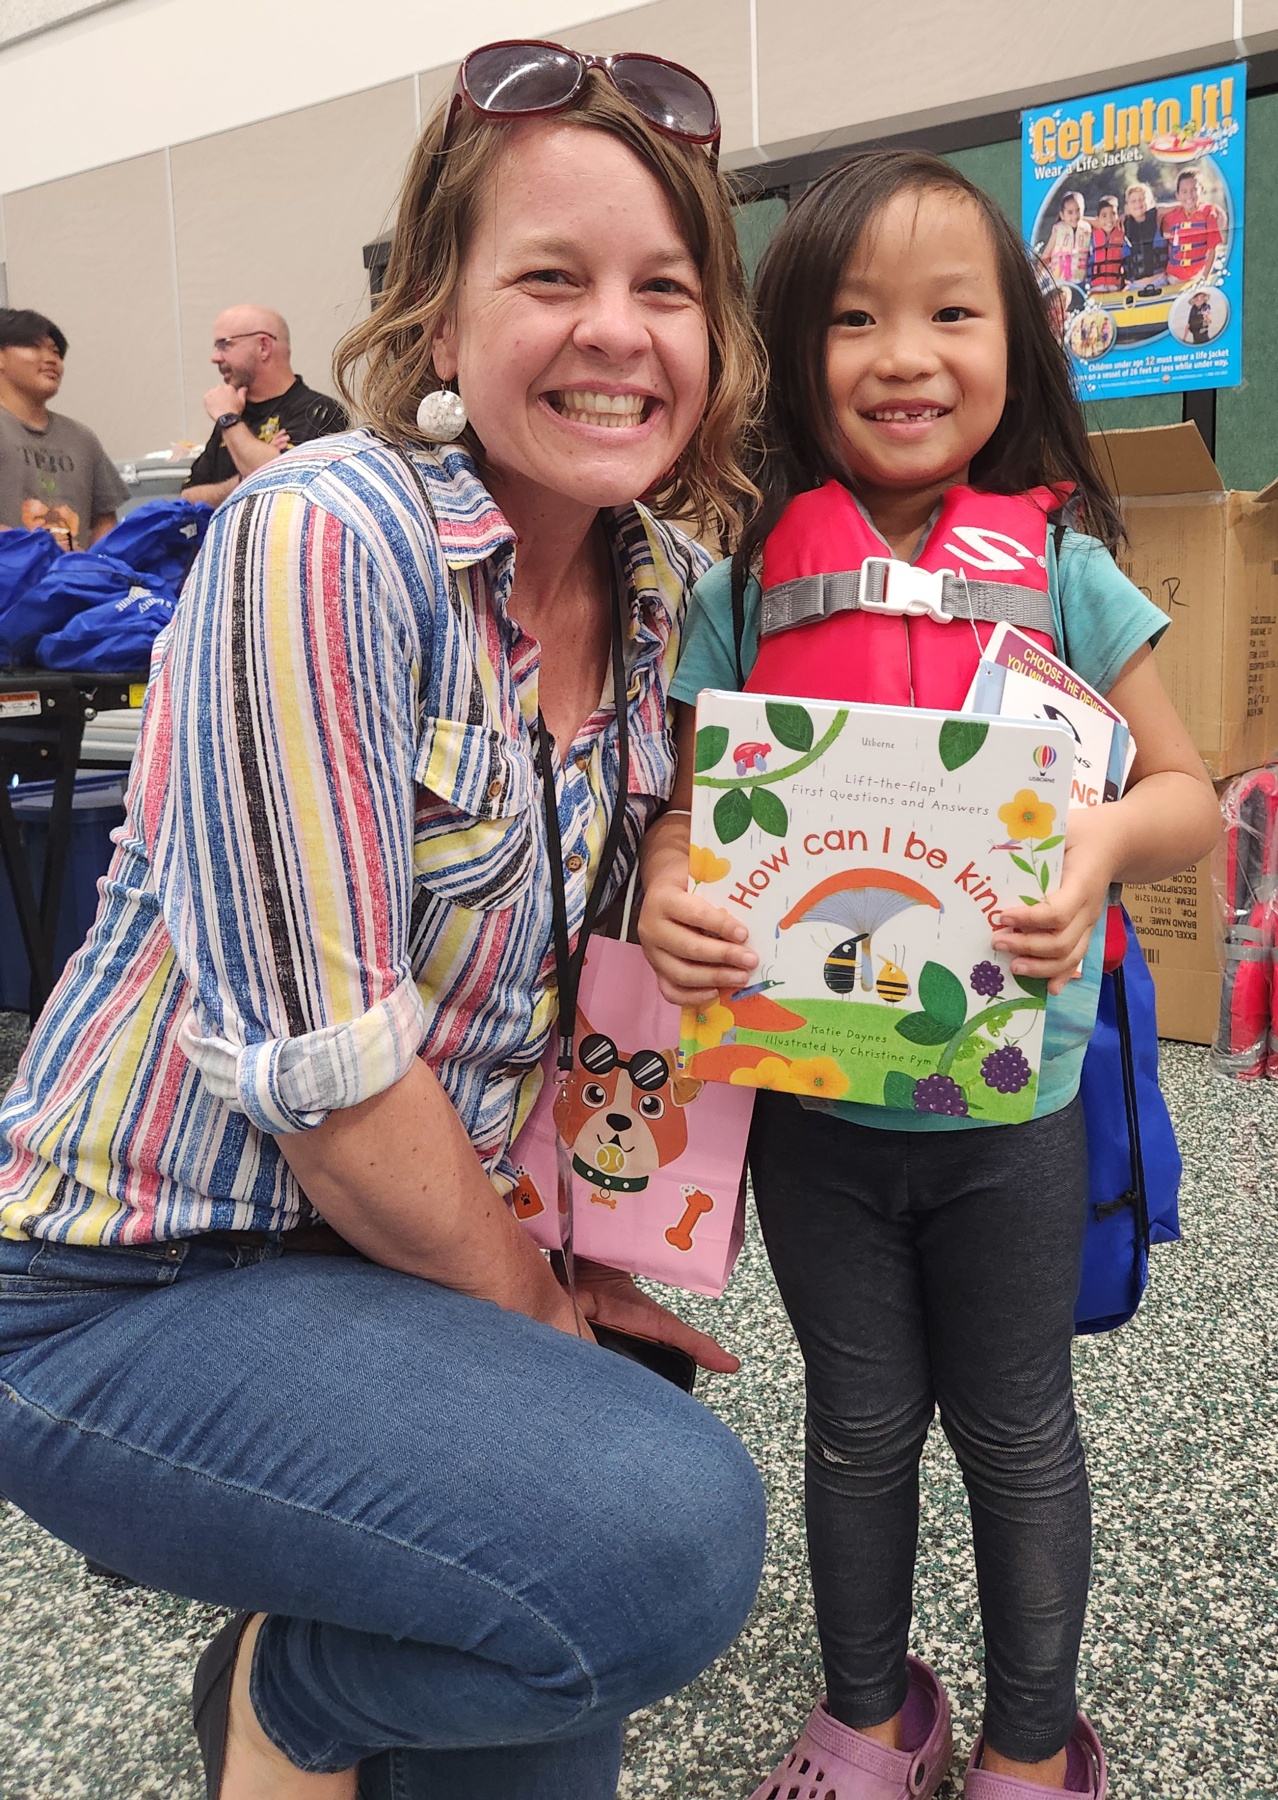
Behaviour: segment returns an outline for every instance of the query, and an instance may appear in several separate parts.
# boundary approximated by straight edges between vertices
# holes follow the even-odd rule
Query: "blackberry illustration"
[[[1020,1049],[1013,1046],[1003,1046],[984,1058],[980,1069],[985,1085],[1003,1094],[1019,1093],[1027,1084],[1031,1075],[1030,1065]]]
[[[959,1117],[968,1115],[968,1105],[961,1088],[951,1077],[937,1073],[916,1081],[913,1092],[913,1109],[920,1112]]]
[[[971,988],[980,996],[993,1000],[1002,993],[1004,985],[1003,970],[996,964],[989,961],[982,961],[973,967],[969,980]]]

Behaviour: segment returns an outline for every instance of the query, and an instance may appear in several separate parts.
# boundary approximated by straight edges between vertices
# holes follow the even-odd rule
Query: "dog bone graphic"
[[[714,1208],[713,1198],[695,1187],[685,1187],[681,1188],[686,1198],[685,1213],[677,1224],[668,1228],[665,1233],[666,1240],[674,1247],[684,1252],[690,1252],[693,1247],[693,1234],[697,1221]]]

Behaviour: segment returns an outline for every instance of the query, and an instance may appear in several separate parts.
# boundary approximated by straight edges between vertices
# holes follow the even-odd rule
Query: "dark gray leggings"
[[[935,1408],[963,1473],[970,1506],[986,1658],[986,1734],[1000,1754],[1027,1762],[1051,1757],[1067,1742],[1076,1713],[1075,1675],[1088,1589],[1091,1534],[1088,1485],[1073,1400],[1070,1351],[1085,1211],[1085,1134],[1080,1102],[1041,1120],[980,1130],[909,1133],[865,1127],[803,1108],[793,1097],[761,1092],[750,1143],[751,1174],[768,1253],[805,1360],[807,1393],[806,1510],[815,1602],[831,1711],[854,1729],[884,1721],[903,1703],[918,1525],[918,1466]]]

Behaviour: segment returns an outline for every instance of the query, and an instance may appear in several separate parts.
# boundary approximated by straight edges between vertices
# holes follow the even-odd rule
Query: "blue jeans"
[[[121,1250],[0,1241],[0,1492],[63,1540],[135,1580],[216,1605],[267,1612],[252,1667],[252,1702],[268,1735],[299,1768],[328,1772],[361,1763],[361,1796],[373,1800],[603,1800],[615,1793],[623,1718],[687,1683],[733,1640],[753,1600],[763,1555],[764,1511],[758,1475],[740,1442],[698,1402],[624,1359],[487,1304],[359,1259],[215,1247],[194,1242]]]

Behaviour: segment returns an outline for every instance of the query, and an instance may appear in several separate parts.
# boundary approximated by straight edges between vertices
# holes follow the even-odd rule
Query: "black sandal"
[[[193,1679],[192,1704],[194,1728],[205,1769],[207,1800],[219,1800],[226,1746],[233,1671],[242,1637],[254,1614],[242,1612],[233,1616],[214,1637],[199,1659]]]

